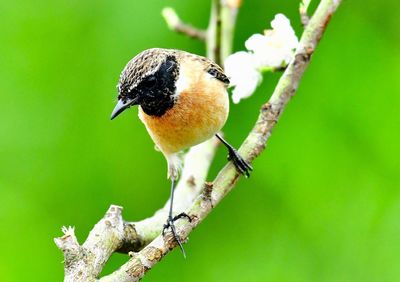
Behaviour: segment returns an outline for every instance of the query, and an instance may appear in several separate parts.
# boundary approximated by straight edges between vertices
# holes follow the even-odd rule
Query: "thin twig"
[[[179,17],[173,8],[167,7],[162,10],[162,14],[169,28],[174,31],[180,33],[184,34],[192,38],[202,40],[200,41],[205,41],[206,39],[206,31],[196,28],[191,25],[184,23]]]
[[[221,61],[224,62],[227,57],[232,53],[232,48],[236,23],[237,16],[239,9],[241,5],[241,0],[222,0],[221,17],[222,24],[221,31],[221,51],[220,49],[221,56]]]
[[[299,5],[299,9],[300,17],[301,22],[304,27],[309,23],[310,18],[308,14],[308,8],[310,4],[311,0],[302,0]]]
[[[206,42],[207,52],[207,57],[215,62],[220,65],[222,65],[221,50],[221,40],[222,42],[221,33],[222,26],[221,17],[221,0],[212,0],[211,7],[211,11],[209,25],[207,31],[207,38]]]

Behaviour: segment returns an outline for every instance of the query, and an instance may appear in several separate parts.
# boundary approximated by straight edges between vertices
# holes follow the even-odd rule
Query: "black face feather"
[[[167,56],[165,61],[162,62],[158,70],[154,73],[144,78],[138,85],[135,90],[138,96],[138,102],[146,114],[150,115],[161,116],[169,109],[173,106],[175,101],[173,96],[176,90],[175,83],[179,74],[179,67],[175,57],[173,56]]]
[[[148,57],[141,55],[144,57],[138,57],[137,62],[132,62],[132,66],[128,64],[128,68],[123,73],[119,86],[119,94],[118,99],[125,100],[136,100],[135,104],[139,104],[147,115],[161,116],[169,109],[173,106],[175,101],[173,96],[176,90],[175,83],[179,74],[179,67],[176,58],[173,54],[167,54],[159,65],[156,72],[142,76],[139,81],[132,78],[140,76],[143,69],[138,66],[145,66],[149,68],[155,67],[150,63],[155,60],[150,61]],[[132,83],[137,83],[133,88]]]

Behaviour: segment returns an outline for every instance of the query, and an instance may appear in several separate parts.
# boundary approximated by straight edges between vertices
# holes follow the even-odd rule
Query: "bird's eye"
[[[143,81],[143,85],[147,88],[151,88],[155,86],[157,81],[156,77],[154,76],[150,76]]]

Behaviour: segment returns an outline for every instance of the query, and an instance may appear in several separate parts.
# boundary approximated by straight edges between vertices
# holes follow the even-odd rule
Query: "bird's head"
[[[118,102],[113,111],[111,117],[112,120],[125,110],[134,105],[140,105],[144,112],[149,115],[161,116],[174,105],[176,86],[175,84],[179,74],[179,66],[175,50],[159,49],[150,49],[142,52],[132,59],[126,66],[122,72],[117,86],[118,90]]]

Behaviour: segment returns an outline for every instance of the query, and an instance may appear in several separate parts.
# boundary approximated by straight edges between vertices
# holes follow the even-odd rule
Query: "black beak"
[[[111,115],[111,120],[112,120],[120,114],[125,110],[132,106],[136,104],[137,99],[132,99],[126,98],[128,99],[120,99],[114,109]]]

